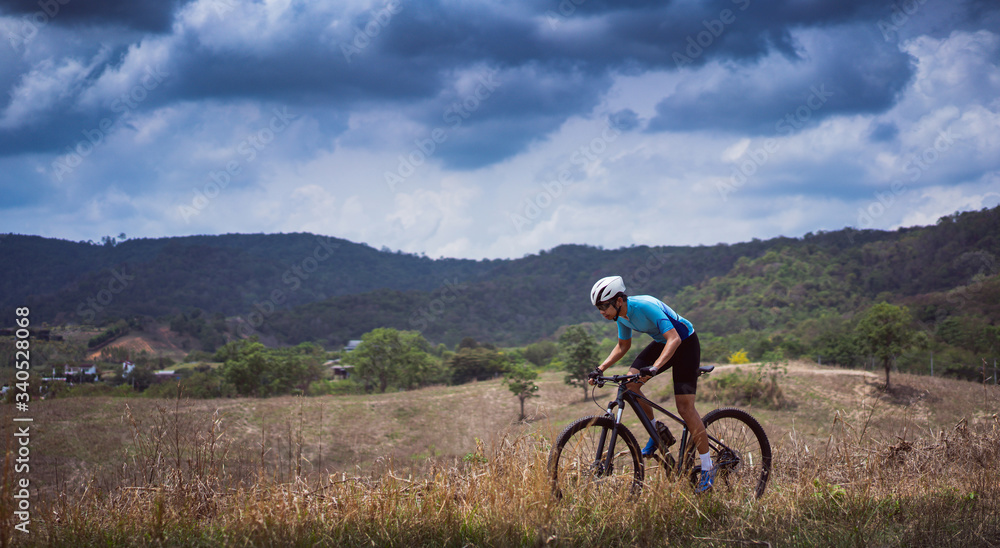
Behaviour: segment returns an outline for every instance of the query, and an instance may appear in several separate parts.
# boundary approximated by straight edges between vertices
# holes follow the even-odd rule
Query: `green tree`
[[[430,346],[420,333],[415,331],[401,331],[390,328],[376,328],[362,336],[361,344],[344,358],[344,361],[355,366],[355,375],[364,385],[367,392],[373,390],[382,393],[391,387],[406,389],[439,381],[439,371],[434,368],[436,361],[428,352]]]
[[[509,366],[504,378],[504,382],[512,393],[519,399],[520,405],[520,412],[518,421],[523,421],[525,417],[524,408],[525,400],[531,397],[539,397],[536,393],[540,389],[534,382],[538,377],[538,372],[530,368],[523,363],[514,363]]]
[[[917,340],[916,333],[912,326],[912,318],[907,307],[893,305],[884,301],[871,307],[863,313],[855,327],[855,331],[858,337],[860,347],[865,351],[879,358],[883,364],[886,376],[886,391],[890,385],[890,372],[893,358],[914,344]]]
[[[460,350],[465,348],[470,349],[475,349],[480,347],[479,343],[472,337],[465,336],[456,347],[456,352]]]
[[[523,352],[525,359],[539,367],[543,367],[549,363],[557,354],[559,350],[558,346],[554,341],[543,340],[528,345]]]
[[[563,368],[566,373],[565,382],[572,386],[580,386],[583,390],[585,400],[588,386],[586,375],[599,364],[599,358],[597,350],[597,343],[581,326],[570,326],[559,338],[560,352],[560,358],[563,364]]]
[[[225,380],[234,386],[238,394],[249,396],[264,396],[268,394],[271,383],[270,372],[278,368],[273,356],[266,352],[266,348],[261,342],[251,341],[241,346],[233,357],[225,362],[222,369]]]
[[[461,384],[475,380],[487,380],[502,374],[506,369],[507,364],[503,354],[496,350],[484,347],[473,348],[462,347],[450,358],[450,366],[452,373],[452,381],[456,384]]]
[[[154,383],[154,368],[144,364],[137,364],[128,375],[122,376],[123,384],[129,385],[135,390],[140,392],[144,391]]]
[[[262,397],[290,393],[295,389],[304,390],[311,381],[319,378],[319,366],[314,345],[302,345],[289,349],[269,349],[255,339],[247,339],[228,343],[217,352],[216,356],[226,359],[222,369],[222,375],[225,381],[233,386],[240,395]]]
[[[853,367],[857,364],[859,357],[865,351],[859,347],[860,340],[850,323],[832,315],[824,318],[821,330],[817,336],[814,345],[814,349],[823,364],[838,364],[844,366]]]

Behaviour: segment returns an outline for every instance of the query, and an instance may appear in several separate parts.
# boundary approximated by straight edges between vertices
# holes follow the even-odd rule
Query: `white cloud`
[[[913,209],[907,212],[893,228],[904,226],[933,225],[941,216],[953,214],[958,211],[977,210],[987,207],[992,208],[1000,205],[1000,173],[995,173],[971,184],[954,187],[931,187],[922,189]]]
[[[105,52],[86,63],[74,58],[65,58],[58,61],[51,59],[42,60],[23,76],[10,92],[11,100],[0,118],[0,128],[17,128],[32,122],[34,117],[42,113],[46,113],[61,103],[71,103],[84,84],[86,76],[97,66],[104,61]]]
[[[1000,34],[983,30],[975,32],[956,31],[946,38],[939,39],[927,36],[921,36],[906,42],[900,47],[917,59],[917,78],[909,93],[909,100],[916,102],[925,108],[932,108],[936,105],[949,104],[960,106],[982,103],[984,99],[996,105],[1000,92],[1000,69],[995,62],[1000,51]]]
[[[0,138],[9,172],[6,188],[23,186],[22,175],[47,192],[46,199],[5,209],[0,229],[85,239],[123,232],[139,236],[235,232],[311,231],[432,256],[517,257],[564,243],[584,243],[612,248],[634,244],[713,244],[859,225],[860,211],[883,209],[869,221],[876,229],[933,222],[942,214],[994,204],[1000,169],[1000,34],[988,30],[919,36],[887,46],[871,22],[792,27],[799,58],[773,49],[752,62],[713,57],[694,69],[646,68],[640,63],[606,61],[607,52],[586,52],[579,38],[608,31],[610,16],[582,11],[552,25],[528,4],[489,7],[506,24],[527,23],[538,35],[509,41],[503,50],[479,51],[489,42],[467,37],[475,47],[453,48],[452,37],[393,34],[394,26],[422,29],[413,4],[349,70],[330,80],[312,78],[346,66],[338,45],[384,3],[367,1],[330,4],[271,0],[232,7],[230,0],[196,0],[177,12],[171,33],[125,34],[62,26],[45,29],[17,61],[25,67],[12,82],[0,119]],[[867,69],[852,74],[878,82],[884,59],[899,60],[899,50],[913,57],[916,71],[893,105],[817,115],[795,132],[772,132],[780,114],[797,111],[810,91],[857,59]],[[50,165],[93,126],[69,127],[58,152],[46,147],[44,128],[21,150],[21,130],[51,116],[58,123],[73,114],[100,120],[115,101],[141,88],[146,98],[122,116],[126,121],[57,186]],[[475,92],[485,69],[500,66],[498,91],[395,185],[386,184],[386,173],[397,173],[442,120],[442,110]],[[285,74],[277,64],[304,59],[306,88],[282,80],[269,89],[242,87],[239,72],[215,81],[198,64],[254,59],[263,74]],[[664,99],[707,100],[683,131],[666,123],[654,133],[643,129]],[[270,122],[275,108],[285,108],[297,119],[264,147],[244,146]],[[592,57],[551,59],[524,47],[536,38],[560,52],[575,51]],[[608,116],[627,112],[630,129],[609,139]],[[213,178],[234,161],[240,169],[223,188],[212,191]],[[365,71],[395,63],[420,69],[409,76]],[[754,171],[730,193],[719,192],[745,164]],[[180,213],[200,195],[214,194],[192,215]],[[901,183],[903,188],[888,208],[877,198]],[[152,69],[164,76],[154,89],[142,87]],[[492,19],[468,27],[495,33]],[[464,154],[479,168],[458,169]],[[883,127],[885,138],[871,139],[872,127]],[[868,31],[879,43],[862,43]],[[857,57],[870,48],[875,60]],[[329,55],[329,67],[314,62]]]

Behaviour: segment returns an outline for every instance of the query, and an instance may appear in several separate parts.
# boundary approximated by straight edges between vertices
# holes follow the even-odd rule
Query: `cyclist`
[[[628,389],[640,395],[642,384],[667,369],[672,369],[676,408],[688,427],[701,459],[701,473],[696,491],[700,493],[711,489],[716,473],[709,451],[709,443],[703,422],[695,407],[695,398],[700,357],[700,344],[692,324],[657,298],[646,295],[628,296],[621,276],[611,276],[600,279],[592,288],[591,300],[605,319],[618,322],[618,342],[607,358],[588,376],[590,383],[623,357],[631,347],[632,331],[648,333],[653,339],[631,364],[628,374],[641,374],[640,381],[626,385]],[[656,448],[652,436],[643,451],[643,456],[650,456]],[[652,407],[640,400],[640,406],[652,422],[653,418]]]

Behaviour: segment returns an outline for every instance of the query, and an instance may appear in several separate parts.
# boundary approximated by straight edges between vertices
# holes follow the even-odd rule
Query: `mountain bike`
[[[639,382],[640,375],[597,376],[595,389],[609,382],[618,385],[617,397],[609,403],[604,414],[581,418],[568,425],[558,436],[549,457],[548,468],[553,493],[558,498],[576,498],[590,494],[600,495],[623,492],[636,497],[642,488],[647,466],[636,438],[621,422],[625,402],[631,407],[647,432],[656,442],[656,449],[651,457],[667,474],[688,475],[695,484],[701,469],[696,447],[683,420],[650,400],[626,388],[627,383]],[[708,436],[711,457],[718,470],[712,490],[757,499],[764,493],[771,472],[772,454],[767,435],[758,421],[747,412],[736,408],[718,408],[704,415],[703,420]],[[666,424],[659,421],[654,424],[639,407],[639,401],[644,401],[680,425],[682,430],[676,459],[669,449],[676,441]],[[699,376],[713,370],[715,366],[700,366]]]

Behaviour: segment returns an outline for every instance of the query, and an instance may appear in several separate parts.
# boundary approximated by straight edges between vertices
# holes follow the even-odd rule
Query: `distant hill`
[[[247,315],[262,308],[280,310],[343,296],[355,296],[372,292],[415,292],[430,303],[449,283],[463,288],[482,283],[519,302],[538,300],[541,308],[582,310],[580,292],[569,288],[584,284],[583,305],[591,281],[610,272],[638,273],[636,285],[649,292],[670,293],[706,277],[725,273],[739,257],[760,255],[771,244],[758,241],[744,244],[703,247],[634,247],[616,250],[570,245],[515,260],[431,259],[414,255],[375,250],[367,245],[309,234],[278,234],[270,235],[230,235],[128,240],[114,245],[99,245],[20,235],[7,235],[0,246],[0,261],[14,266],[0,282],[0,303],[5,307],[31,305],[35,319],[52,323],[95,323],[134,315],[169,316],[194,309],[231,316]]]
[[[362,244],[310,234],[230,235],[129,240],[115,245],[95,245],[29,236],[9,235],[0,246],[0,261],[15,266],[0,282],[0,304],[7,306],[31,305],[37,319],[57,323],[94,322],[133,315],[165,316],[197,307],[207,312],[234,315],[250,311],[255,303],[265,301],[281,291],[283,307],[388,287],[404,290],[431,290],[445,276],[466,275],[483,270],[485,265],[474,261],[450,259],[433,260],[411,255],[382,252]]]
[[[851,312],[876,300],[907,302],[916,296],[939,293],[980,284],[1000,273],[1000,210],[966,213],[943,218],[934,226],[900,230],[889,237],[849,248],[836,248],[816,243],[809,236],[793,245],[776,246],[757,258],[743,257],[724,275],[705,280],[686,288],[674,299],[679,307],[698,319],[703,328],[719,334],[733,333],[746,329],[788,328],[826,311]]]
[[[610,250],[578,245],[565,245],[518,259],[498,260],[433,259],[310,234],[241,234],[129,240],[116,244],[96,245],[12,234],[0,240],[0,261],[11,266],[0,281],[0,303],[6,307],[30,305],[36,322],[95,324],[138,315],[172,319],[176,328],[196,336],[199,329],[228,317],[229,337],[254,332],[279,345],[312,340],[335,346],[379,326],[421,330],[430,341],[453,344],[466,336],[502,344],[524,344],[553,334],[560,326],[598,320],[586,297],[593,282],[599,277],[615,273],[625,276],[630,292],[662,296],[693,320],[701,333],[723,336],[749,331],[794,331],[805,321],[831,314],[849,314],[876,301],[921,303],[921,317],[935,323],[944,315],[985,314],[966,310],[976,300],[965,296],[955,305],[953,293],[981,280],[995,278],[1000,268],[1000,208],[945,216],[934,226],[885,231],[851,229],[727,245],[632,247]],[[991,308],[984,320],[988,326],[999,323]]]

